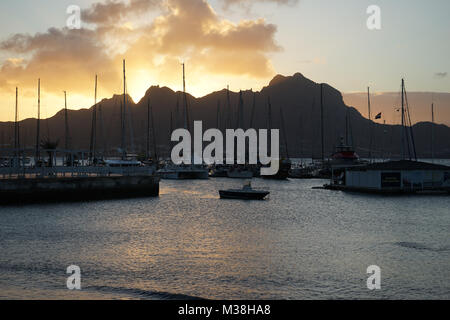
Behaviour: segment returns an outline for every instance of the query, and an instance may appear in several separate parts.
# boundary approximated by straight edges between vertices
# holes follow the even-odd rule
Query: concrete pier
[[[95,176],[73,177],[55,177],[3,179],[0,180],[0,203],[17,203],[40,202],[81,201],[85,200],[142,197],[155,197],[159,196],[159,184],[160,178],[153,175],[125,175],[123,176]]]

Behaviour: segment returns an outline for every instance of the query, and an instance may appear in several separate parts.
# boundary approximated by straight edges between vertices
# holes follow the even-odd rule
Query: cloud
[[[98,24],[111,24],[116,23],[132,14],[138,15],[160,7],[162,1],[154,0],[130,0],[128,4],[117,0],[108,0],[104,2],[93,4],[89,9],[82,10],[81,17],[84,22]]]
[[[437,78],[441,78],[440,79],[447,77],[448,73],[446,72],[438,72],[433,75]]]
[[[43,78],[46,85],[51,91],[60,91],[69,88],[74,91],[85,91],[89,88],[87,84],[92,82],[94,74],[101,71],[105,81],[105,86],[109,86],[108,80],[115,78],[112,67],[112,61],[100,43],[95,31],[85,29],[75,30],[50,28],[46,33],[38,33],[34,35],[17,34],[0,43],[0,49],[21,56],[8,59],[1,67],[0,82],[12,86],[35,87],[37,78]]]
[[[223,3],[225,8],[228,8],[232,6],[238,6],[246,8],[250,8],[253,5],[257,3],[273,3],[279,5],[295,5],[300,1],[298,0],[222,0]]]
[[[121,59],[125,57],[131,74],[142,73],[151,73],[153,78],[168,83],[178,81],[181,61],[187,61],[191,77],[205,78],[216,75],[247,76],[251,78],[260,78],[273,76],[274,71],[268,54],[282,50],[275,41],[277,26],[267,23],[264,19],[246,20],[235,23],[220,17],[206,0],[167,0],[163,1],[143,0],[132,0],[127,2],[109,0],[101,3],[96,3],[82,11],[82,18],[93,27],[75,30],[51,28],[46,33],[26,34],[15,34],[0,43],[0,49],[11,56],[1,65],[0,86],[14,86],[18,84],[34,88],[37,77],[43,78],[48,90],[56,92],[69,88],[73,91],[87,93],[91,90],[94,74],[99,72],[100,82],[104,90],[117,92],[121,83]],[[157,15],[150,20],[145,18],[137,19],[137,15],[143,15],[150,12]]]

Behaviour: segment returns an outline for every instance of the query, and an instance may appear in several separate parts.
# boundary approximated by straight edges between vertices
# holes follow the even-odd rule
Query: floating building
[[[346,168],[339,177],[333,176],[331,183],[325,188],[338,190],[388,194],[401,193],[421,193],[450,192],[450,167],[447,166],[415,161],[404,160],[370,164]]]

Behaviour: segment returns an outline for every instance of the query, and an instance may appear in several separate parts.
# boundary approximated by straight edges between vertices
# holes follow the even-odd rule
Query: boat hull
[[[267,196],[271,193],[269,192],[263,191],[259,192],[255,192],[255,191],[251,192],[233,191],[221,190],[220,192],[219,190],[220,197],[223,199],[230,199],[251,200],[264,200],[266,196]]]

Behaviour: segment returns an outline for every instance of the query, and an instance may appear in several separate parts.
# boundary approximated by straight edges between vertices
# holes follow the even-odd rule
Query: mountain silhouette
[[[300,72],[291,76],[277,75],[268,85],[258,92],[242,91],[244,115],[244,129],[251,127],[256,129],[269,128],[281,128],[280,107],[283,111],[288,150],[291,157],[321,158],[321,106],[320,85],[306,78]],[[340,92],[327,84],[323,84],[325,156],[329,156],[348,131],[356,151],[362,156],[368,156],[370,147],[374,157],[400,157],[402,130],[400,125],[381,125],[368,120],[354,108],[346,105]],[[128,151],[139,153],[146,150],[148,102],[152,105],[157,144],[159,153],[168,157],[170,148],[170,130],[184,126],[184,113],[183,94],[165,87],[151,86],[143,97],[137,104],[127,95],[126,121],[126,140]],[[232,129],[237,127],[238,119],[239,92],[229,92],[224,89],[199,98],[187,94],[188,108],[188,117],[191,129],[193,120],[202,120],[204,130],[209,128]],[[115,95],[111,98],[102,100],[97,106],[97,150],[116,150],[121,144],[121,105],[124,95]],[[450,157],[450,128],[444,125],[433,125],[427,121],[412,126],[418,157],[427,158],[431,156],[431,133],[434,126],[434,153],[436,157],[446,158]],[[92,118],[92,107],[90,109],[68,110],[71,149],[89,150]],[[41,121],[41,137],[49,136],[64,146],[64,111],[60,110],[55,116]],[[21,147],[34,148],[36,137],[36,119],[27,119],[20,122]],[[10,122],[0,123],[0,145],[13,145],[14,124]],[[271,116],[269,122],[268,98],[271,102]],[[347,121],[349,130],[345,130]],[[228,93],[230,104],[227,98]]]

